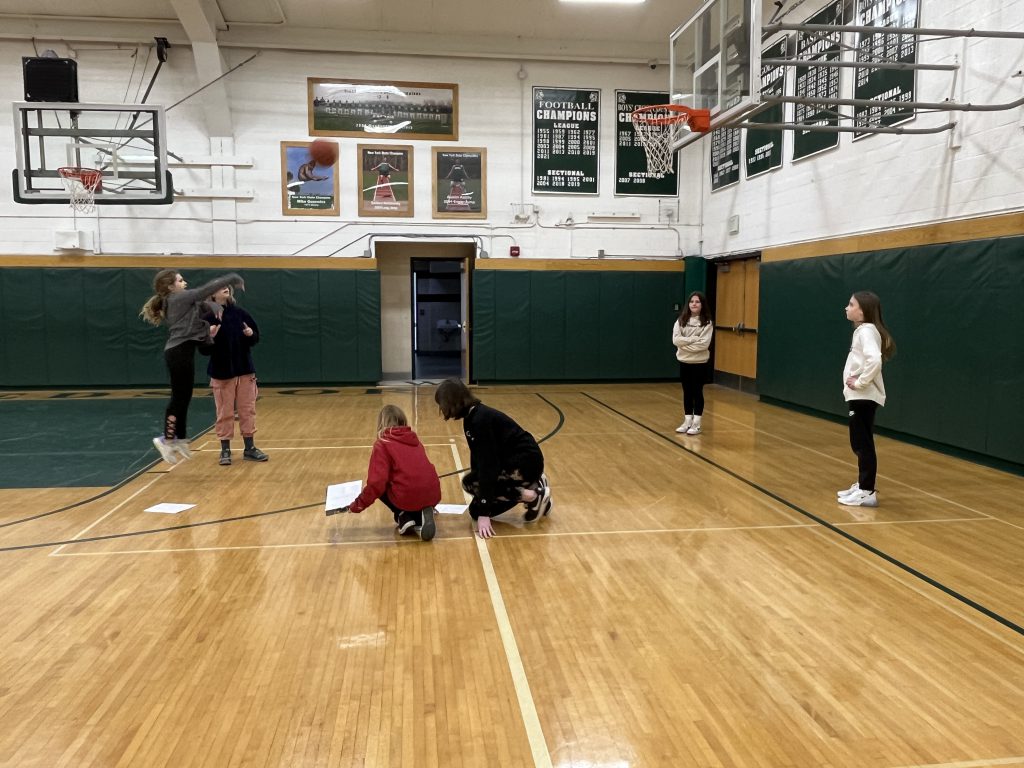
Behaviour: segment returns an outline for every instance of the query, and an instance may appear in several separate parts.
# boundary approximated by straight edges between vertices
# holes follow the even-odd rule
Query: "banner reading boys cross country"
[[[839,98],[840,68],[834,67],[812,66],[808,67],[795,66],[795,96],[830,100]],[[809,32],[799,31],[796,36],[796,58],[820,61],[839,61],[842,49],[842,32]],[[823,131],[810,131],[794,130],[794,161],[839,145],[838,133]],[[838,104],[829,104],[825,106],[794,104],[794,122],[798,124],[821,125],[838,125]],[[842,25],[844,17],[844,0],[836,0],[806,20],[807,25]]]
[[[533,87],[533,193],[598,194],[598,165],[600,94],[599,89],[577,89],[542,87]]]
[[[646,153],[632,123],[631,114],[637,108],[668,103],[669,96],[667,92],[641,92],[616,90],[616,118],[615,195],[653,196],[676,196],[678,192],[678,178],[673,164],[673,170],[666,174],[652,174],[648,172]]]
[[[746,133],[745,161],[746,165],[746,177],[749,179],[782,166],[783,131],[758,129],[752,127],[758,123],[771,123],[778,124],[784,122],[784,104],[778,102],[751,117],[747,121],[750,126]],[[781,65],[762,64],[761,70],[762,86],[761,91],[763,96],[783,96],[785,92],[785,79],[786,67]],[[782,59],[787,58],[789,36],[785,36],[772,45],[762,51],[762,59]]]
[[[859,35],[856,58],[858,63],[875,61],[916,63],[917,39],[911,35],[885,34],[884,28],[918,27],[919,0],[859,0],[854,25],[879,27],[879,32]],[[909,102],[915,99],[915,70],[877,69],[866,66],[855,69],[854,98]],[[872,126],[891,126],[911,120],[915,114],[908,108],[873,106],[858,106],[853,108],[855,127]],[[854,139],[870,133],[855,132]]]

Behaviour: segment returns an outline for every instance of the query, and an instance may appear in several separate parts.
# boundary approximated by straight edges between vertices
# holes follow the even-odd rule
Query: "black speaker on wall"
[[[77,62],[72,59],[47,57],[23,57],[23,73],[25,101],[34,102],[78,102]]]

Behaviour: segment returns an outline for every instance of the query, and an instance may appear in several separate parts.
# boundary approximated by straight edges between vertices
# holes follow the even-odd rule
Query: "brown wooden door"
[[[757,335],[760,258],[747,259],[717,263],[715,347],[715,370],[756,380],[757,372]]]

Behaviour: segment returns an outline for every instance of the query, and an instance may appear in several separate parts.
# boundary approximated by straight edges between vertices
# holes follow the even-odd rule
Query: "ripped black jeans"
[[[536,489],[539,485],[539,481],[544,469],[543,454],[538,450],[513,456],[509,462],[509,467],[501,469],[493,483],[488,484],[488,493],[482,496],[480,479],[476,471],[471,471],[462,478],[462,488],[474,497],[469,506],[469,513],[474,520],[481,516],[492,518],[509,510],[521,503],[520,489]]]

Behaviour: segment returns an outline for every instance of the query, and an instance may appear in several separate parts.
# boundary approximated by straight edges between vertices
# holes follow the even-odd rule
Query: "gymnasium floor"
[[[456,471],[469,463],[460,423],[440,420],[429,388],[262,391],[257,442],[271,461],[218,466],[216,438],[201,436],[192,462],[156,465],[115,486],[6,488],[0,499],[0,766],[332,766],[637,768],[641,766],[845,766],[853,768],[1024,766],[1024,478],[881,437],[878,509],[843,508],[834,493],[857,475],[843,426],[761,403],[749,396],[710,386],[703,436],[676,436],[680,398],[675,384],[490,387],[479,389],[483,401],[510,414],[542,440],[555,501],[551,517],[526,526],[514,510],[489,542],[473,537],[468,516],[439,516],[437,539],[428,544],[396,535],[388,512],[378,504],[360,515],[323,516],[325,485],[364,477],[377,411],[388,402],[405,408],[441,475],[445,503],[464,502]],[[197,506],[173,517],[141,511],[160,501]],[[148,399],[158,417],[164,402]]]

